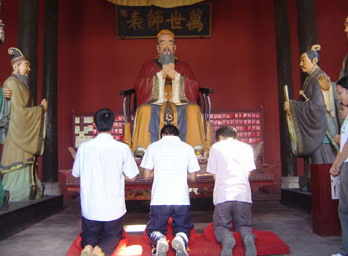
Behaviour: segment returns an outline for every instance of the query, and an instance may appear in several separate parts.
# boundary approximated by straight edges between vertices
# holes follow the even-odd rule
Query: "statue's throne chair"
[[[210,120],[212,106],[211,108],[211,101],[210,96],[213,92],[213,88],[199,88],[199,93],[198,104],[201,109],[205,138],[203,148],[195,148],[195,152],[209,152],[210,147],[212,139],[211,138],[212,130]],[[123,129],[123,134],[124,142],[132,148],[132,125],[134,121],[134,118],[137,107],[135,89],[128,89],[126,90],[121,90],[120,95],[124,97],[123,100],[123,112],[125,123]]]

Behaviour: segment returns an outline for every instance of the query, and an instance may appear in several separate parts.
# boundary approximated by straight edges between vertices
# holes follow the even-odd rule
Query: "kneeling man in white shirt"
[[[252,202],[251,197],[251,191],[249,181],[250,172],[255,169],[254,157],[253,150],[251,146],[236,139],[237,133],[235,129],[227,126],[222,126],[216,132],[216,142],[210,149],[207,168],[207,172],[214,174],[215,181],[213,201],[215,206],[213,220],[216,240],[222,245],[222,250],[220,256],[231,256],[232,254],[235,241],[232,231],[232,222],[236,231],[240,233],[246,250],[245,256],[256,256],[255,239],[251,225],[252,221],[251,206]]]
[[[111,255],[122,236],[124,216],[126,212],[125,201],[125,176],[129,179],[134,179],[139,172],[138,168],[132,155],[129,147],[125,144],[114,140],[111,134],[114,122],[114,114],[110,109],[102,108],[94,114],[94,122],[99,133],[96,138],[92,139],[81,144],[78,149],[73,168],[72,176],[80,177],[80,192],[82,216],[82,231],[81,235],[82,239],[81,244],[82,249],[81,256],[98,256]]]
[[[186,249],[189,242],[190,231],[194,226],[190,216],[190,203],[187,179],[194,181],[196,176],[196,172],[200,170],[197,158],[192,147],[188,144],[180,140],[178,128],[172,125],[165,125],[161,130],[161,139],[149,145],[146,151],[143,159],[141,165],[144,169],[144,175],[145,179],[154,178],[151,195],[149,221],[146,227],[146,231],[151,241],[153,249],[151,255],[158,256],[165,256],[169,248],[168,244],[165,237],[169,218],[172,217],[173,221],[172,225],[175,237],[172,241],[172,247],[176,252],[176,256],[188,256]]]

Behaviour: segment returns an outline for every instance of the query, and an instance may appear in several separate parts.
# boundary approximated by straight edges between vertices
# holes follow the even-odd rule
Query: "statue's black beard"
[[[166,55],[160,54],[158,58],[158,62],[162,64],[162,65],[171,64],[169,63],[174,63],[174,54],[164,54]]]
[[[28,76],[26,76],[19,74],[12,74],[18,79],[28,88]]]

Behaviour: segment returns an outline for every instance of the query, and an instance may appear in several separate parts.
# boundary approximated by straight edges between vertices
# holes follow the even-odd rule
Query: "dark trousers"
[[[236,231],[239,232],[242,238],[246,235],[251,235],[254,239],[255,237],[252,232],[252,228],[251,226],[252,224],[251,205],[250,203],[234,201],[228,201],[215,205],[213,220],[216,240],[222,243],[227,235],[233,235],[232,230],[232,222]]]
[[[341,248],[338,252],[344,256],[348,256],[348,163],[344,163],[341,168],[340,177],[340,196],[338,210],[342,233],[342,243]]]
[[[190,205],[156,205],[154,206],[150,206],[149,221],[147,224],[146,229],[147,234],[150,238],[151,233],[155,231],[159,231],[163,234],[167,234],[167,227],[169,218],[172,217],[173,221],[172,224],[174,236],[177,232],[182,232],[186,234],[189,240],[190,232],[194,225],[190,217]],[[155,246],[157,241],[151,241]]]
[[[122,235],[124,220],[124,215],[120,218],[112,221],[99,221],[89,220],[83,217],[82,218],[82,233],[80,234],[82,238],[81,245],[83,249],[87,245],[96,246],[98,245],[103,251],[107,255],[111,255],[115,248],[123,237]]]

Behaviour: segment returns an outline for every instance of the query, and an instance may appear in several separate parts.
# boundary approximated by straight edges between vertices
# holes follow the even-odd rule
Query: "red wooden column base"
[[[313,232],[321,236],[341,236],[341,230],[340,223],[338,215],[338,200],[331,200],[331,181],[329,171],[331,164],[312,164],[310,167],[311,184],[312,200],[312,214]]]

